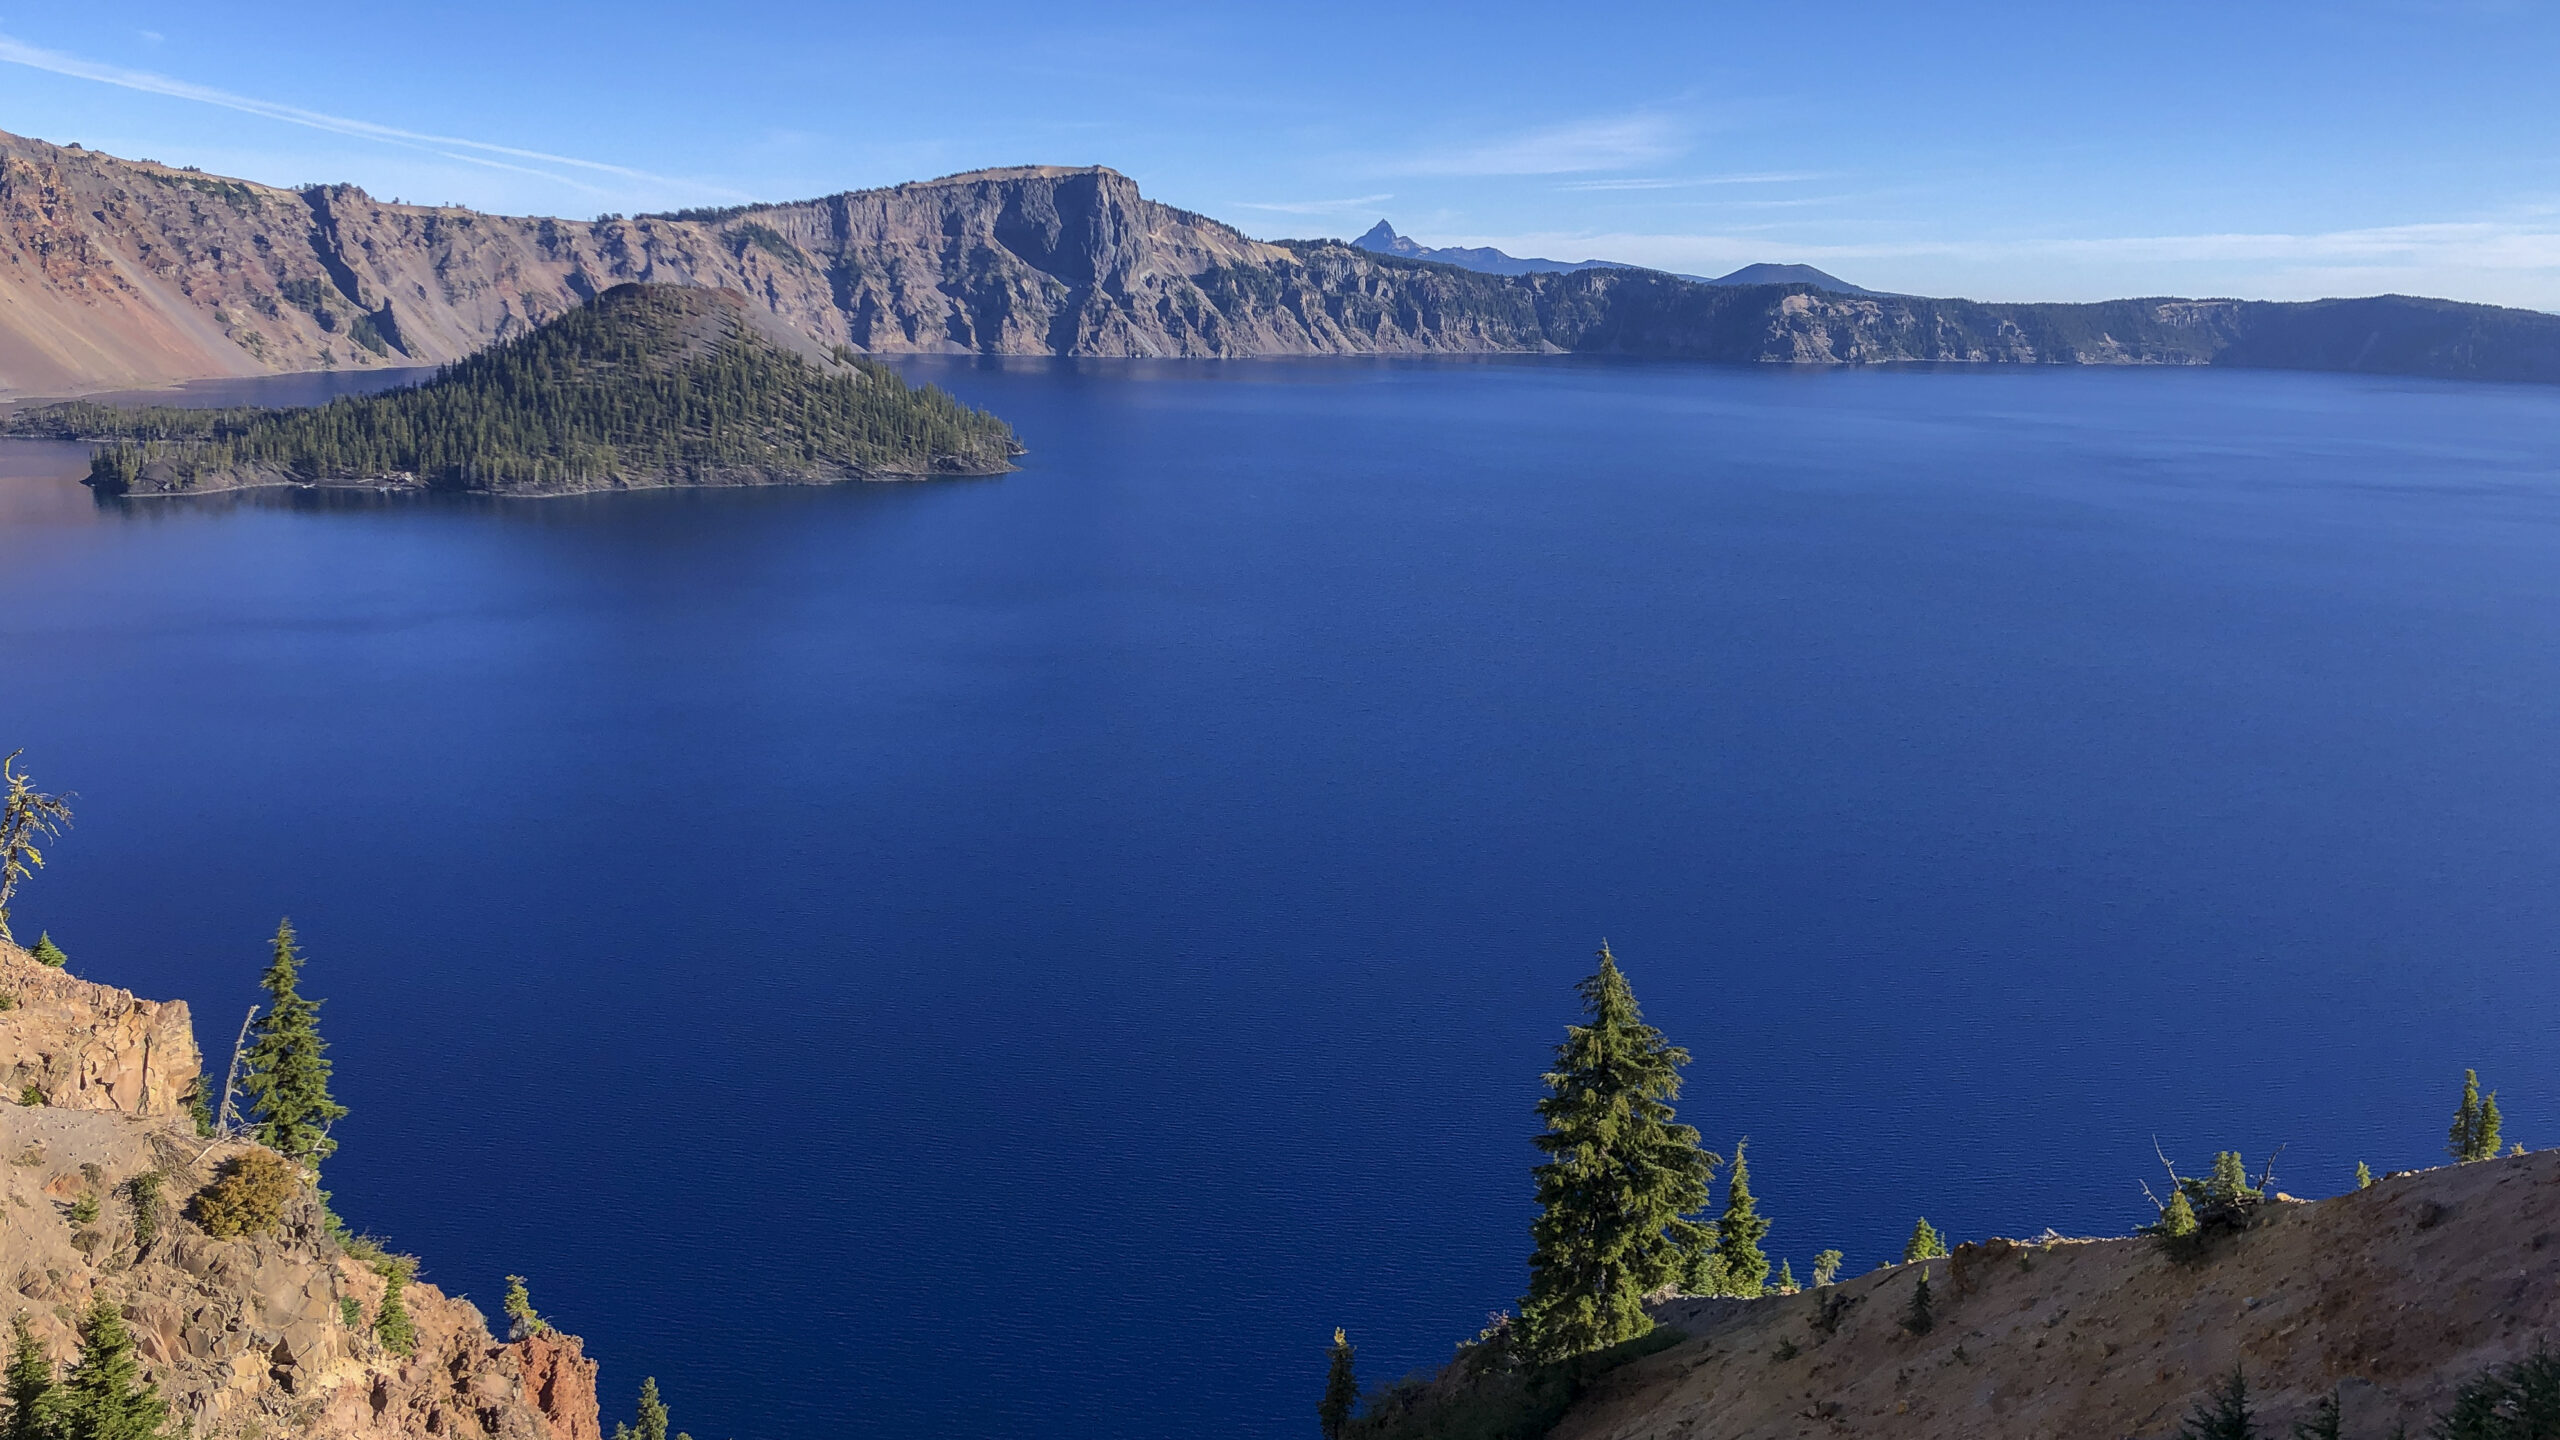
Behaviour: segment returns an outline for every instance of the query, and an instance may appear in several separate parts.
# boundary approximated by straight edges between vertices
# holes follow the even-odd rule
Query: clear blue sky
[[[280,183],[348,179],[384,196],[567,215],[810,195],[1006,163],[1110,163],[1153,194],[1267,236],[1356,234],[1382,215],[1418,238],[1574,259],[1593,255],[1710,274],[1753,260],[1810,262],[1872,287],[2007,300],[2171,293],[2289,298],[2399,290],[2560,310],[2560,12],[2536,0],[2250,5],[1630,5],[1603,10],[1561,5],[751,4],[449,0],[436,6],[121,0],[28,8],[1,6],[0,128]]]

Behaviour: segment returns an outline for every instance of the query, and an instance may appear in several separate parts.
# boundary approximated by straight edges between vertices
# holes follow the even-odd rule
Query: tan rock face
[[[41,965],[16,945],[0,941],[0,995],[15,1000],[11,1008],[0,1011],[0,1097],[14,1102],[28,1085],[36,1086],[50,1106],[160,1117],[178,1115],[201,1066],[184,1002],[154,1002]]]
[[[64,1098],[42,1107],[0,1103],[0,1316],[25,1312],[60,1368],[77,1355],[76,1321],[100,1295],[119,1306],[131,1325],[147,1372],[196,1437],[289,1435],[374,1440],[424,1435],[495,1440],[599,1440],[594,1368],[574,1336],[548,1335],[501,1345],[473,1306],[420,1281],[403,1291],[420,1343],[407,1360],[387,1352],[372,1331],[385,1286],[374,1270],[343,1255],[307,1191],[271,1233],[219,1241],[186,1219],[186,1204],[245,1143],[202,1141],[174,1104],[177,1085],[160,1081],[158,1055],[184,1055],[171,1074],[194,1075],[183,1005],[156,1005],[43,968],[13,949],[0,954],[0,994],[17,989],[21,1005],[0,1015],[0,1059],[57,1076]],[[160,1176],[148,1223],[137,1227],[136,1176]],[[152,1076],[116,1058],[138,1054],[145,1036],[153,1040]],[[67,1048],[81,1058],[66,1071],[51,1064]],[[92,1219],[75,1220],[84,1199],[96,1203]]]
[[[2487,1366],[2521,1358],[2560,1334],[2560,1151],[2397,1176],[2336,1199],[2274,1206],[2255,1229],[2221,1242],[2201,1261],[2175,1262],[2146,1240],[1974,1245],[1931,1265],[1937,1324],[1924,1336],[1900,1328],[1919,1265],[1901,1265],[1798,1296],[1749,1301],[1671,1301],[1657,1312],[1692,1338],[1611,1376],[1558,1427],[1553,1440],[1640,1440],[1644,1437],[1963,1436],[1986,1440],[2173,1435],[2204,1390],[2241,1365],[2256,1396],[2261,1434],[2281,1435],[2325,1396],[2340,1395],[2348,1440],[2385,1440],[2401,1424],[2423,1435],[2462,1381]],[[1832,1333],[1817,1323],[1827,1296],[1848,1302]]]

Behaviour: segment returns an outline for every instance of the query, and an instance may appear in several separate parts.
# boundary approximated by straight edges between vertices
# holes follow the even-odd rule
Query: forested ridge
[[[125,408],[75,401],[33,411],[10,422],[12,433],[102,442],[88,482],[103,493],[187,491],[262,483],[372,481],[460,490],[549,493],[606,487],[999,472],[1020,449],[1007,425],[933,387],[912,387],[888,367],[845,353],[804,352],[758,328],[733,292],[628,284],[525,335],[452,364],[422,385],[305,408]]]

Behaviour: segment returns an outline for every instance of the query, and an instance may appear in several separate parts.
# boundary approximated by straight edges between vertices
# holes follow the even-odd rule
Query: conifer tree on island
[[[1941,1237],[1924,1216],[1919,1218],[1902,1256],[1906,1263],[1944,1256],[1948,1253]]]
[[[1326,1386],[1319,1408],[1320,1428],[1323,1440],[1341,1440],[1347,1431],[1356,1404],[1358,1391],[1354,1363],[1354,1347],[1348,1342],[1346,1332],[1338,1326],[1329,1353],[1329,1364]]]
[[[273,942],[273,958],[260,983],[271,999],[266,1012],[254,1025],[255,1039],[246,1054],[248,1072],[242,1083],[252,1100],[257,1119],[252,1131],[261,1145],[312,1171],[337,1148],[329,1133],[330,1124],[348,1113],[330,1097],[328,1084],[333,1068],[316,1027],[320,1002],[298,994],[298,979],[303,962],[290,921],[282,921]]]
[[[1756,1200],[1751,1191],[1745,1150],[1748,1142],[1746,1137],[1738,1141],[1728,1185],[1727,1205],[1716,1226],[1717,1246],[1728,1294],[1746,1298],[1761,1295],[1771,1266],[1759,1243],[1771,1229],[1771,1222],[1756,1211]]]
[[[1677,1278],[1701,1228],[1684,1217],[1705,1207],[1715,1159],[1700,1148],[1698,1130],[1676,1122],[1673,1106],[1689,1054],[1644,1023],[1630,987],[1604,942],[1596,971],[1578,985],[1590,1023],[1569,1027],[1537,1110],[1548,1128],[1535,1142],[1550,1158],[1534,1170],[1541,1213],[1532,1225],[1531,1279],[1521,1316],[1528,1356],[1542,1363],[1594,1351],[1643,1334],[1653,1327],[1642,1298]]]

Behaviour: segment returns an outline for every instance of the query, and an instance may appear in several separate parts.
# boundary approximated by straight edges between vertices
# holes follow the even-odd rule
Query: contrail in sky
[[[738,193],[629,167],[535,150],[409,130],[242,95],[153,73],[103,63],[31,45],[0,33],[0,62],[142,92],[197,102],[322,131],[420,149],[456,161],[536,176],[597,194],[609,193],[575,179],[512,160],[571,167],[600,174],[724,195]]]

